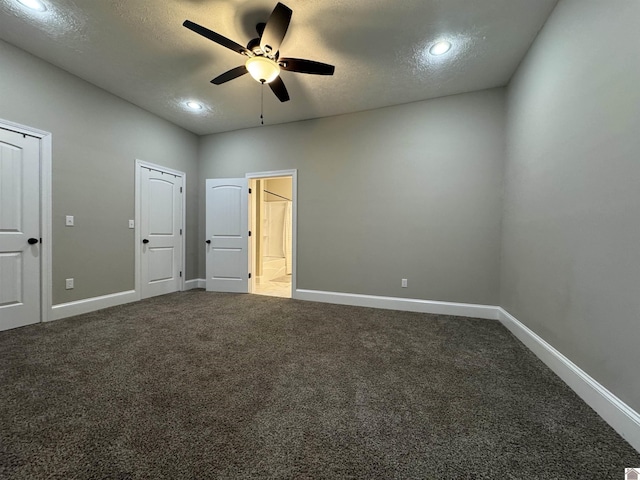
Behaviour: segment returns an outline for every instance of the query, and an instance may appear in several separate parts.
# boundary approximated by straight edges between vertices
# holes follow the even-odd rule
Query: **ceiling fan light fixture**
[[[245,66],[252,77],[257,81],[261,83],[269,83],[276,79],[280,72],[280,67],[275,61],[263,56],[255,56],[247,59]]]
[[[28,8],[39,12],[43,12],[47,10],[46,6],[42,1],[38,0],[18,0],[18,4],[19,3]]]
[[[441,55],[447,52],[451,49],[452,45],[451,43],[445,40],[436,43],[430,47],[429,52],[433,55]]]

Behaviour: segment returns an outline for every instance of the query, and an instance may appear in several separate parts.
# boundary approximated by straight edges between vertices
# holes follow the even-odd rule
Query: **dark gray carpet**
[[[252,295],[213,294],[190,290],[56,322],[0,333],[0,478],[7,479],[149,479],[264,478],[597,479],[623,479],[624,467],[640,465],[640,456],[496,321],[440,316],[313,303]]]

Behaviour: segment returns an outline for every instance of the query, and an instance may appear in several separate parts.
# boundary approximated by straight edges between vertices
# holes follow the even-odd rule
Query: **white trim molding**
[[[527,347],[557,375],[584,401],[594,410],[619,434],[640,452],[640,415],[561,353],[530,329],[501,307],[498,307],[498,319],[507,329]]]
[[[450,315],[497,320],[499,307],[488,305],[433,301],[407,298],[378,296],[370,295],[298,289],[294,293],[294,298],[301,300],[356,306],[425,313]]]
[[[206,288],[206,279],[193,279],[189,280],[185,280],[185,290],[189,290],[193,289],[202,288],[202,289]]]
[[[91,312],[102,309],[140,300],[135,290],[130,290],[121,292],[69,302],[61,304],[53,305],[50,320],[56,320]]]

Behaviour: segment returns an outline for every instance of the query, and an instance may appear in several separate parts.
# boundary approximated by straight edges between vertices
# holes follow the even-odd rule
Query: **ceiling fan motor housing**
[[[247,45],[247,49],[257,56],[264,56],[272,59],[277,61],[279,57],[279,51],[276,52],[275,55],[269,54],[263,51],[260,45],[260,38],[255,38],[250,40]]]

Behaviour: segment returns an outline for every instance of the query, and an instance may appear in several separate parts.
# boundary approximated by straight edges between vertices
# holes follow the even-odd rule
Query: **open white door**
[[[40,144],[39,139],[0,129],[0,330],[3,330],[40,322],[40,192]]]
[[[248,183],[246,178],[237,179],[206,179],[206,291],[245,293],[249,292],[248,231]]]
[[[182,280],[182,239],[183,227],[182,223],[183,177],[176,175],[151,169],[145,166],[140,166],[140,203],[141,273],[141,298],[145,298],[170,293],[181,290]]]

